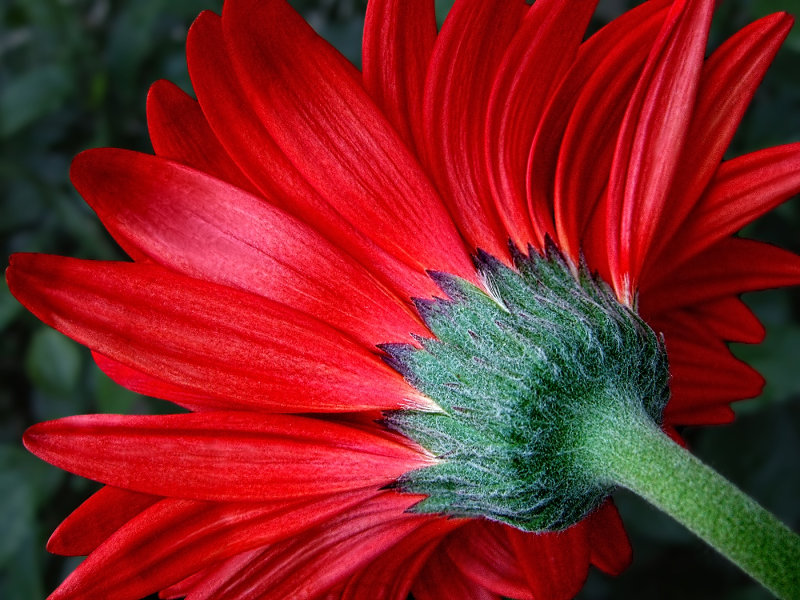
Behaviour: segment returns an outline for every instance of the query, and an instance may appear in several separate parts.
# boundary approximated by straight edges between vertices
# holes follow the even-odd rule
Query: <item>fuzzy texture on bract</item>
[[[721,162],[750,98],[792,24],[786,13],[765,17],[733,35],[705,58],[714,0],[650,0],[583,40],[596,0],[456,0],[440,32],[436,29],[433,0],[370,0],[365,23],[363,74],[323,40],[282,0],[226,0],[222,15],[201,13],[188,34],[187,55],[196,101],[168,82],[155,82],[146,103],[155,156],[113,149],[85,151],[74,161],[71,180],[133,262],[107,263],[37,255],[15,255],[6,274],[11,292],[40,319],[89,347],[101,369],[124,387],[176,403],[192,412],[165,416],[86,416],[35,425],[24,436],[28,449],[56,465],[107,484],[59,526],[47,546],[55,552],[88,556],[50,598],[98,598],[133,599],[157,592],[164,598],[405,600],[495,599],[566,600],[579,592],[590,564],[616,575],[630,562],[630,548],[616,508],[609,502],[563,533],[534,534],[491,521],[409,513],[423,497],[390,489],[395,478],[443,460],[379,423],[384,411],[439,408],[387,365],[378,344],[413,344],[429,334],[412,301],[442,294],[428,272],[437,271],[482,286],[471,259],[479,248],[511,266],[510,245],[542,251],[548,236],[572,264],[585,263],[666,342],[672,380],[662,426],[726,423],[734,416],[728,403],[759,394],[763,379],[729,352],[727,342],[759,342],[764,329],[739,298],[740,293],[800,283],[799,257],[766,244],[734,237],[739,229],[800,190],[800,144],[769,149]]]

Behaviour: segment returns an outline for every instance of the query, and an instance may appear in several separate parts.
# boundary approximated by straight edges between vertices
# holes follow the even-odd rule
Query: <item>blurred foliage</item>
[[[1,0],[0,13],[0,254],[33,251],[96,258],[118,258],[122,255],[68,182],[69,162],[76,153],[89,147],[112,146],[149,151],[144,113],[147,88],[155,79],[167,78],[190,91],[182,45],[190,22],[202,9],[220,10],[221,0]],[[86,350],[40,324],[12,299],[3,281],[0,285],[0,550],[0,599],[35,600],[43,598],[80,560],[46,555],[43,543],[57,524],[95,488],[95,484],[62,473],[26,453],[20,443],[22,431],[33,422],[84,412],[148,412],[169,410],[168,405],[121,390],[95,368]],[[800,379],[797,371],[800,341],[800,296],[793,290],[752,296],[749,300],[769,329],[766,344],[737,348],[737,352],[767,376],[768,383],[761,399],[739,404],[740,419],[728,428],[685,431],[691,447],[796,529],[800,526],[800,484],[796,467],[800,448]],[[635,548],[634,566],[621,578],[607,578],[594,572],[580,597],[586,600],[616,598],[757,600],[769,596],[691,535],[635,498],[620,493],[619,502]],[[740,129],[730,154],[800,139],[800,31],[796,27],[771,69]],[[297,0],[293,3],[316,29],[358,65],[364,4],[361,0]],[[727,0],[719,9],[712,37],[712,45],[756,17],[781,9],[800,15],[800,0]],[[748,234],[800,252],[800,207],[795,199],[751,227]],[[598,16],[607,20],[625,8],[626,0],[601,0]],[[452,2],[436,0],[442,15]]]

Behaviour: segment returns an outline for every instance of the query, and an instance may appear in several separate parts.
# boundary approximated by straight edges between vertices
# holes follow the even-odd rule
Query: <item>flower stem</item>
[[[778,597],[787,600],[800,600],[800,537],[731,483],[669,438],[643,413],[625,410],[625,415],[607,415],[599,420],[593,420],[594,427],[587,428],[584,448],[597,476],[606,481],[628,488],[677,520],[737,565]],[[598,427],[598,422],[607,425]]]

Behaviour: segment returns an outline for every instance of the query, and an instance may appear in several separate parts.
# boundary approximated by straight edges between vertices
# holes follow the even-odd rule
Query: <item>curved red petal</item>
[[[631,306],[644,259],[666,206],[669,190],[687,134],[700,76],[714,0],[679,0],[674,3],[660,34],[654,45],[627,110],[615,151],[609,179],[608,203],[608,255],[613,285],[620,299]]]
[[[22,437],[27,449],[44,460],[78,475],[118,487],[152,495],[215,501],[256,501],[328,494],[371,486],[378,487],[388,484],[406,472],[433,463],[422,452],[375,430],[371,432],[321,420],[291,415],[263,415],[241,412],[205,412],[173,415],[141,416],[95,415],[68,417],[31,426]]]
[[[466,521],[454,519],[437,518],[428,521],[404,538],[350,579],[345,587],[339,600],[362,600],[368,598],[374,598],[384,600],[406,600],[414,582],[430,556],[437,548],[442,539],[455,529],[464,525]]]
[[[249,102],[226,50],[220,17],[210,12],[204,12],[194,21],[187,39],[187,57],[193,84],[203,111],[215,134],[238,165],[254,183],[269,202],[308,224],[338,247],[352,256],[361,264],[369,267],[385,286],[407,297],[426,296],[438,293],[438,289],[422,269],[411,267],[378,246],[369,236],[374,232],[359,230],[356,223],[348,222],[344,216],[308,182],[278,146],[260,117]]]
[[[743,115],[767,69],[792,26],[792,18],[785,14],[775,14],[763,18],[736,33],[717,49],[706,62],[702,70],[697,98],[688,132],[689,144],[683,149],[671,188],[669,209],[663,212],[652,251],[654,255],[674,242],[674,236],[713,177]],[[696,226],[698,222],[694,214],[687,224]]]
[[[586,518],[588,530],[588,541],[590,548],[590,559],[593,564],[602,571],[611,575],[619,575],[629,566],[632,560],[632,549],[620,516],[612,500],[608,499],[605,504]]]
[[[252,292],[312,315],[373,349],[376,342],[410,341],[409,333],[424,335],[427,331],[412,311],[373,279],[363,268],[306,225],[248,193],[198,171],[148,155],[116,149],[86,151],[75,158],[72,169],[73,184],[97,213],[108,230],[123,248],[132,248],[132,253],[191,276]]]
[[[525,172],[533,138],[547,103],[572,62],[597,4],[597,0],[539,0],[529,10],[506,50],[493,81],[487,111],[485,139],[485,160],[493,195],[495,207],[506,230],[518,248],[527,249],[528,245],[539,243],[529,215],[526,189]]]
[[[219,587],[225,584],[225,582],[235,577],[238,572],[245,568],[265,552],[265,547],[259,547],[233,556],[215,564],[160,592],[159,597],[174,597],[178,598],[186,596],[188,600],[206,600]]]
[[[85,556],[94,550],[123,525],[163,498],[158,496],[148,495],[110,486],[105,486],[91,496],[69,515],[56,529],[47,542],[47,550],[52,553],[68,556]]]
[[[437,32],[434,0],[371,0],[367,5],[364,29],[362,55],[364,87],[395,128],[409,148],[414,148],[414,140],[422,138],[422,102],[425,79]]]
[[[708,405],[724,403],[757,396],[761,393],[764,383],[763,377],[751,367],[733,356],[726,344],[720,341],[704,340],[694,337],[690,339],[673,336],[666,339],[670,361],[672,398],[665,409],[667,413],[681,412],[694,409],[704,410]]]
[[[648,2],[611,23],[589,39],[582,47],[575,64],[551,102],[534,142],[529,159],[530,203],[541,206],[547,193],[552,197],[555,226],[559,247],[577,263],[584,246],[584,233],[592,218],[599,224],[602,220],[597,205],[607,186],[614,148],[625,111],[654,39],[667,14],[667,2]],[[540,181],[552,182],[552,191],[542,186]],[[550,175],[545,178],[545,168]]]
[[[716,243],[686,262],[661,271],[657,282],[648,282],[648,288],[642,288],[639,299],[642,314],[651,315],[747,292],[800,284],[800,256],[765,243],[740,238],[727,238]]]
[[[88,261],[43,255],[14,255],[7,273],[10,291],[40,319],[92,349],[154,377],[212,398],[213,405],[277,412],[349,412],[368,409],[402,408],[416,403],[430,407],[432,402],[419,394],[377,356],[325,324],[288,307],[245,292],[180,275],[157,265]]]
[[[430,557],[412,588],[414,600],[501,600],[500,596],[476,582],[465,579],[456,565],[443,549],[438,549]]]
[[[423,113],[424,127],[424,145],[420,150],[437,183],[461,232],[472,248],[480,248],[498,257],[508,257],[508,236],[495,211],[483,150],[486,144],[485,123],[493,79],[504,54],[528,8],[524,1],[490,0],[482,2],[459,0],[453,6],[442,28],[434,48],[425,88]]]
[[[342,584],[348,577],[424,524],[431,517],[422,517],[403,513],[421,497],[396,494],[390,492],[376,497],[353,508],[332,519],[293,538],[266,548],[261,553],[250,555],[248,562],[235,571],[229,568],[227,577],[218,577],[195,596],[190,597],[205,600],[224,600],[230,598],[242,600],[282,600],[286,598],[318,598]]]
[[[684,223],[662,250],[672,264],[680,264],[732,234],[791,197],[800,192],[800,144],[790,144],[762,150],[735,158],[723,163],[694,209]],[[652,278],[659,277],[657,273],[648,276]]]
[[[152,85],[147,96],[147,118],[149,134],[155,153],[159,156],[179,162],[228,182],[252,193],[257,193],[256,189],[227,153],[208,124],[198,103],[175,85],[165,80],[159,80]]]
[[[645,319],[654,330],[670,335],[674,332],[679,333],[684,327],[697,332],[710,332],[715,338],[728,342],[737,342],[755,344],[762,342],[766,333],[764,327],[749,307],[739,297],[729,296],[659,314]]]
[[[554,600],[568,600],[573,598],[582,587],[588,573],[590,554],[588,521],[584,520],[561,532],[543,533],[528,533],[512,528],[505,528],[508,537],[535,598],[548,598]]]
[[[180,406],[193,411],[200,411],[212,409],[224,409],[224,402],[217,402],[208,395],[193,391],[179,385],[172,384],[121,363],[92,350],[92,356],[96,364],[101,371],[116,383],[130,390],[143,395],[172,402]]]
[[[509,546],[509,540],[506,534],[506,526],[491,521],[473,520],[449,536],[442,546],[443,550],[462,573],[464,577],[504,597],[510,597],[516,600],[532,600],[536,599],[520,566],[521,559]]]
[[[325,41],[283,0],[235,0],[224,5],[222,27],[234,66],[251,106],[282,151],[308,182],[348,221],[367,234],[381,247],[415,268],[441,270],[472,278],[474,270],[465,248],[440,198],[411,153],[362,88],[357,73],[344,57]]]
[[[205,569],[193,574],[179,582],[161,590],[158,594],[158,598],[162,600],[175,600],[183,597],[187,595],[194,585],[200,583],[207,574],[210,569]],[[231,559],[221,562],[226,565]],[[243,555],[237,555],[235,558]],[[248,553],[242,553],[246,555]]]
[[[210,565],[253,548],[280,541],[330,519],[354,506],[366,501],[376,493],[370,489],[292,503],[269,503],[224,504],[168,499],[157,503],[123,526],[91,554],[61,585],[51,596],[50,600],[82,600],[88,598],[114,598],[118,600],[137,600],[180,581]]]
[[[728,424],[734,421],[736,415],[729,405],[731,399],[726,400],[722,399],[716,404],[702,408],[696,407],[692,407],[684,411],[665,411],[663,427],[686,426],[707,426]],[[672,397],[676,397],[679,393],[675,392]],[[690,399],[687,404],[691,403]]]

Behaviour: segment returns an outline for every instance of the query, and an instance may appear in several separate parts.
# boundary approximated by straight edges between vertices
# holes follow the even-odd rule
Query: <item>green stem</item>
[[[800,537],[731,483],[670,439],[644,414],[630,414],[604,415],[586,429],[584,450],[595,473],[602,480],[628,488],[677,520],[779,597],[786,600],[800,600]],[[598,427],[598,422],[608,425]]]

